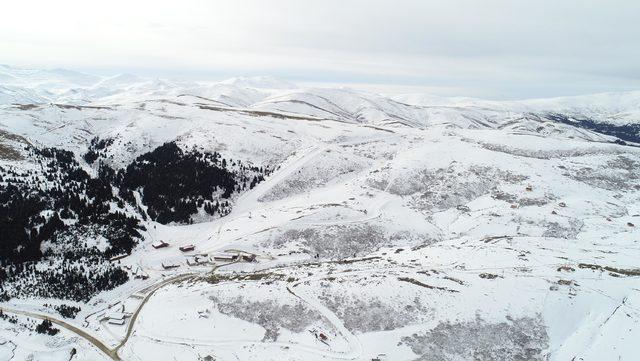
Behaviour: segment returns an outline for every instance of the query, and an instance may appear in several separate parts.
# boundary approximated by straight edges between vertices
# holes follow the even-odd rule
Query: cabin
[[[213,259],[216,261],[225,262],[232,262],[237,260],[238,259],[238,255],[236,254],[222,253],[218,253],[213,255]]]
[[[134,271],[133,269],[134,279],[140,279],[145,280],[149,278],[149,276],[138,266]]]
[[[325,333],[321,331],[316,329],[309,330],[309,332],[313,334],[316,338],[318,340],[328,345],[327,341],[329,340],[329,339]]]
[[[113,312],[124,312],[124,305],[119,301],[115,301],[107,306],[107,308]]]
[[[187,252],[195,250],[195,246],[192,244],[188,244],[190,245],[187,245],[179,247],[179,250],[183,252]]]
[[[125,323],[126,317],[125,313],[121,311],[111,313],[108,317],[107,321],[109,324],[120,325],[124,325]],[[123,311],[124,307],[122,304],[122,309]]]
[[[256,260],[256,256],[255,254],[252,254],[248,255],[242,255],[241,259],[245,262],[255,262]]]
[[[163,241],[159,240],[152,243],[152,247],[156,249],[164,248],[169,246],[169,244]]]
[[[109,318],[107,322],[110,324],[117,325],[124,325],[125,323],[125,319],[119,319]]]
[[[208,259],[207,258],[202,256],[197,255],[192,257],[187,257],[187,264],[190,266],[196,266],[208,263]]]
[[[179,265],[178,263],[170,262],[162,262],[162,266],[165,270],[177,268],[179,267]]]

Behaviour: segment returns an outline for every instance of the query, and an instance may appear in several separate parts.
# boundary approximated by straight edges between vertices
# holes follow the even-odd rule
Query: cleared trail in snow
[[[302,150],[284,163],[279,169],[261,183],[258,183],[254,189],[244,194],[237,199],[236,203],[232,209],[230,216],[240,215],[256,208],[256,205],[260,204],[259,199],[277,184],[309,162],[309,161],[321,153],[330,146],[325,144],[323,145],[318,145]]]
[[[369,139],[359,139],[336,142],[337,143],[322,143],[300,150],[293,156],[288,159],[273,173],[264,181],[258,184],[251,190],[240,196],[235,203],[230,214],[226,218],[230,220],[237,216],[252,210],[259,208],[261,204],[266,204],[258,200],[276,185],[301,168],[306,165],[313,159],[324,151],[332,147],[336,147],[361,144],[376,141],[386,141],[399,138],[400,136],[394,133],[390,133],[380,137],[376,137]]]
[[[312,146],[299,150],[292,156],[282,163],[279,168],[262,182],[257,184],[254,188],[244,193],[235,201],[231,211],[228,215],[210,223],[211,230],[203,240],[205,242],[222,238],[223,226],[244,218],[250,219],[247,215],[253,212],[258,213],[270,208],[287,211],[283,202],[291,198],[269,202],[263,202],[259,200],[278,184],[308,164],[314,159],[333,147],[349,146],[378,141],[401,140],[401,135],[391,132],[383,135],[370,138],[349,140],[336,142],[319,142]],[[291,217],[285,217],[275,224],[270,224],[260,229],[245,233],[203,249],[203,252],[211,252],[221,249],[225,245],[246,236],[264,231],[299,216],[291,211]],[[382,215],[381,210],[385,204],[380,203],[376,206],[371,215],[364,219],[369,220],[378,218]],[[383,166],[384,160],[377,160],[375,167]],[[380,131],[388,131],[384,128]],[[289,204],[286,208],[292,208]],[[360,222],[365,220],[356,220]]]

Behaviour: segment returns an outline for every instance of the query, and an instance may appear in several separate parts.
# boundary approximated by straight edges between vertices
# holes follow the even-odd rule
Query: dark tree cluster
[[[13,324],[17,324],[18,322],[18,321],[17,317],[12,315],[12,316],[5,314],[0,308],[0,319],[7,321]]]
[[[101,139],[96,137],[91,140],[88,151],[84,154],[83,158],[87,163],[92,164],[101,156],[105,156],[104,152],[109,146],[113,144],[113,139],[109,138],[105,139]]]
[[[562,114],[554,113],[550,113],[545,116],[555,122],[590,130],[599,133],[612,136],[619,138],[615,143],[622,145],[628,145],[626,142],[640,143],[640,124],[633,123],[621,125],[600,122],[587,118],[575,119]]]
[[[57,334],[59,331],[59,329],[54,328],[51,321],[44,319],[40,324],[36,326],[36,327],[35,331],[41,334],[47,334],[52,336]]]
[[[148,217],[160,223],[191,223],[195,214],[224,216],[230,212],[233,195],[253,187],[264,179],[270,170],[246,165],[239,161],[224,158],[216,152],[183,151],[175,142],[167,143],[137,158],[125,168],[115,171],[102,161],[114,140],[92,139],[88,152],[83,157],[95,169],[95,175],[88,175],[72,152],[60,149],[28,147],[29,157],[36,166],[25,170],[9,166],[0,168],[0,299],[34,296],[86,301],[101,291],[111,289],[128,281],[128,273],[108,261],[113,256],[131,253],[144,228],[140,223]],[[94,240],[100,238],[107,239],[107,247],[98,249]]]
[[[39,259],[42,255],[40,251],[41,243],[46,240],[55,241],[56,237],[66,231],[69,227],[64,220],[73,220],[73,228],[77,229],[101,227],[108,231],[103,234],[110,242],[109,254],[130,252],[135,243],[135,238],[139,238],[139,220],[133,216],[127,216],[123,211],[112,211],[111,204],[119,201],[112,190],[115,172],[107,167],[100,167],[97,178],[92,178],[80,167],[72,152],[53,148],[31,148],[32,154],[41,167],[41,173],[23,174],[19,178],[11,177],[12,172],[3,173],[8,185],[0,189],[0,233],[3,237],[0,247],[0,261],[26,262]]]
[[[210,215],[216,214],[223,216],[230,212],[229,198],[235,193],[251,188],[264,179],[266,172],[261,168],[246,166],[240,162],[223,159],[219,153],[205,153],[194,151],[184,152],[174,141],[163,145],[137,158],[117,176],[121,178],[120,195],[129,202],[134,202],[133,191],[141,191],[143,204],[147,207],[147,213],[150,218],[162,224],[174,222],[179,223],[190,223],[194,214],[198,213],[200,208]]]
[[[101,291],[112,289],[125,283],[129,278],[128,273],[119,267],[115,266],[98,254],[90,257],[82,257],[78,255],[65,255],[61,257],[49,258],[48,261],[16,263],[5,265],[0,272],[0,300],[5,301],[15,297],[21,298],[32,297],[54,298],[85,302]]]
[[[30,170],[22,171],[0,167],[0,175],[4,183],[0,183],[0,273],[0,298],[5,299],[22,296],[26,297],[34,295],[79,300],[84,300],[102,290],[110,289],[125,282],[128,276],[124,271],[106,265],[110,256],[130,252],[140,236],[141,227],[137,218],[126,214],[124,209],[114,211],[112,205],[119,200],[112,190],[114,171],[101,166],[97,177],[92,177],[83,170],[72,152],[53,148],[38,149],[30,147],[28,151],[36,167]],[[100,236],[106,238],[109,244],[105,251],[83,244],[84,235]],[[44,241],[57,248],[74,250],[71,252],[42,251]],[[37,267],[48,262],[52,263],[47,267]]]
[[[59,218],[52,217],[46,220],[38,214],[45,209],[46,205],[37,195],[25,193],[22,188],[9,183],[0,189],[0,233],[2,237],[0,244],[0,259],[8,260],[25,261],[38,259],[41,255],[40,250],[40,243],[44,237],[50,236],[51,230],[59,226]]]
[[[61,305],[54,306],[54,308],[62,317],[71,319],[75,318],[77,314],[81,311],[81,308],[74,306],[70,306],[65,304],[61,304]]]

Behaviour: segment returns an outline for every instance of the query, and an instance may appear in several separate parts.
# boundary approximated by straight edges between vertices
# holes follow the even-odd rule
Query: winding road
[[[110,348],[97,338],[86,331],[74,325],[56,318],[40,313],[21,310],[0,306],[0,310],[5,313],[8,313],[25,316],[36,319],[47,320],[83,338],[88,341],[107,356],[113,360],[120,360],[116,350]]]
[[[149,286],[138,292],[144,294],[144,297],[132,315],[127,325],[125,336],[115,347],[110,347],[104,342],[84,329],[71,323],[46,314],[0,306],[2,312],[43,320],[48,320],[54,324],[86,340],[111,360],[120,361],[119,351],[125,346],[133,333],[136,322],[145,304],[156,292],[166,285],[181,282],[214,272],[219,268],[235,262],[217,265],[209,272],[203,273],[184,273],[167,278]],[[230,215],[224,219],[223,223],[228,223],[261,205],[259,199],[277,184],[331,147],[356,144],[371,141],[359,139],[354,141],[348,141],[330,144],[323,143],[301,150],[294,156],[285,162],[281,168],[267,179],[259,184],[252,190],[242,195],[237,201]],[[301,345],[285,345],[304,349],[311,352],[334,358],[347,359],[356,359],[362,354],[362,346],[356,336],[346,329],[340,319],[317,300],[298,293],[292,289],[294,285],[286,289],[293,295],[314,308],[326,317],[347,340],[352,347],[350,353],[341,353],[319,350],[312,347]],[[381,209],[385,206],[381,204],[378,210],[365,219],[373,219],[381,216]],[[215,232],[219,233],[223,225],[218,225]],[[387,139],[398,135],[390,135],[379,139]],[[168,339],[163,341],[171,343],[172,341]]]

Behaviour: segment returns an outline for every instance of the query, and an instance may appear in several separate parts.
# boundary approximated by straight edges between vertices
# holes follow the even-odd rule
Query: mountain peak
[[[250,77],[234,77],[223,81],[220,83],[225,84],[234,85],[234,86],[247,88],[266,89],[294,89],[299,87],[288,81],[271,76],[252,76]]]

